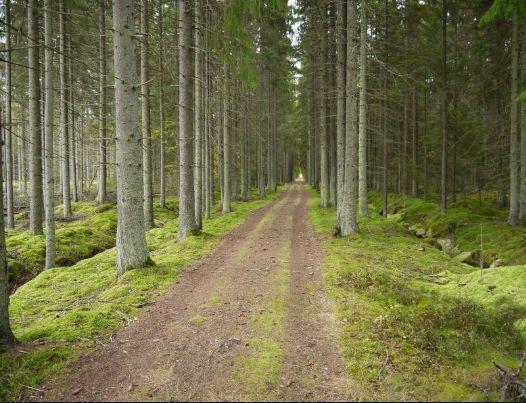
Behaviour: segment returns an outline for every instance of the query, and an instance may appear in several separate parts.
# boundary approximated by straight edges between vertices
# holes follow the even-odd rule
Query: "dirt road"
[[[274,201],[248,218],[246,222],[228,234],[208,256],[184,272],[168,293],[142,312],[129,326],[117,333],[113,344],[80,359],[72,373],[68,374],[63,385],[54,387],[43,398],[49,400],[271,400],[344,400],[352,398],[350,385],[346,379],[336,345],[334,325],[322,286],[321,275],[322,249],[308,217],[309,194],[302,183],[295,183]]]

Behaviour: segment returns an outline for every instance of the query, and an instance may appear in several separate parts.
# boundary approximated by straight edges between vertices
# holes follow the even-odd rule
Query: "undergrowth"
[[[72,204],[73,217],[67,221],[61,220],[62,214],[62,205],[56,208],[57,225],[56,234],[56,266],[69,266],[114,246],[117,226],[117,212],[114,204],[97,204],[93,202],[80,202]],[[34,277],[43,270],[45,262],[45,235],[34,235],[25,229],[21,228],[7,231],[6,243],[8,254],[10,284],[13,289]],[[154,213],[156,221],[156,225],[160,226],[176,217],[178,212],[178,200],[174,198],[168,198],[166,208],[161,208],[158,202],[154,203]]]
[[[150,230],[147,234],[149,250],[155,265],[147,268],[129,271],[117,279],[115,264],[115,248],[109,249],[91,258],[83,260],[70,267],[46,270],[22,286],[11,296],[10,313],[15,336],[22,343],[13,349],[0,354],[0,400],[17,400],[26,392],[31,392],[41,384],[62,369],[71,364],[82,350],[107,341],[109,336],[137,314],[140,308],[167,290],[177,277],[183,268],[204,255],[219,241],[220,237],[242,222],[248,215],[274,198],[281,190],[273,194],[267,194],[264,199],[255,199],[249,202],[233,202],[234,212],[224,215],[214,213],[210,220],[205,220],[201,235],[192,236],[181,242],[176,241],[178,219],[170,219],[161,227]],[[161,219],[162,215],[158,214],[156,219]]]
[[[502,260],[500,265],[513,265],[526,264],[526,228],[523,224],[513,227],[507,224],[507,211],[494,208],[494,203],[486,200],[473,197],[462,198],[449,205],[446,214],[441,214],[439,204],[433,201],[395,194],[390,194],[388,200],[388,213],[399,215],[399,220],[413,225],[415,224],[427,230],[431,229],[434,238],[451,238],[462,251],[480,251],[480,246],[482,229],[482,246],[484,261],[489,264],[498,259]],[[370,199],[374,210],[378,211],[382,204],[380,194],[372,193]]]
[[[526,266],[484,270],[481,281],[479,271],[462,264],[431,247],[423,248],[419,239],[408,234],[396,220],[386,220],[370,209],[371,219],[360,219],[360,234],[345,238],[336,238],[329,236],[334,225],[335,210],[319,208],[319,196],[313,191],[311,216],[317,230],[327,235],[322,242],[326,253],[324,264],[324,277],[329,290],[337,305],[337,315],[342,333],[342,350],[349,372],[356,382],[369,387],[378,399],[413,400],[484,400],[497,398],[492,360],[516,366],[520,348],[525,346],[526,330],[524,319],[526,315]],[[428,210],[433,210],[434,206],[415,201],[416,209],[407,208],[407,212],[420,218],[429,216]]]

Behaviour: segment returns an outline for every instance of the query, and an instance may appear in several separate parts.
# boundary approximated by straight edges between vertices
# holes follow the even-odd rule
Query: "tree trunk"
[[[385,72],[384,82],[383,117],[383,135],[382,158],[382,215],[387,218],[388,212],[388,158],[387,160],[388,152],[388,134],[389,124],[388,107],[389,103],[388,94],[388,72]],[[389,17],[388,10],[389,0],[385,0],[385,37],[384,39],[385,65],[388,65],[389,57],[388,37],[389,31]]]
[[[42,151],[41,132],[40,103],[40,86],[39,82],[40,70],[39,64],[38,11],[36,0],[28,0],[28,40],[29,44],[28,53],[28,68],[29,113],[30,175],[30,231],[34,234],[43,234],[43,201],[42,178]]]
[[[359,112],[359,155],[358,159],[359,173],[359,211],[362,216],[368,216],[367,183],[367,93],[367,0],[361,0],[360,31],[360,60],[359,81],[360,89]]]
[[[12,134],[13,130],[12,107],[11,63],[12,56],[11,47],[11,0],[5,0],[5,10],[6,30],[5,34],[6,48],[9,50],[6,54],[6,74],[5,78],[6,82],[6,125],[7,127],[5,139],[5,151],[6,157],[5,161],[6,171],[6,205],[7,209],[6,214],[6,227],[11,229],[15,226],[14,213],[13,180],[13,157]]]
[[[518,59],[519,55],[518,30],[519,21],[517,8],[515,5],[513,10],[512,33],[512,55],[511,78],[511,96],[510,149],[510,201],[509,224],[513,226],[517,225],[519,213],[519,161],[518,138],[518,106],[516,100],[518,92]]]
[[[418,104],[417,91],[416,87],[412,90],[413,110],[412,144],[412,196],[417,198],[418,194],[418,131]]]
[[[520,170],[521,174],[520,181],[520,211],[519,218],[526,221],[526,102],[521,102],[521,115],[520,156]],[[521,64],[521,78],[523,82],[526,82],[526,26],[523,26],[522,31],[522,41]]]
[[[258,191],[260,196],[263,197],[265,193],[264,161],[264,146],[263,142],[264,140],[263,136],[264,128],[264,83],[263,79],[264,75],[264,67],[262,59],[259,66],[259,89],[258,94],[259,98],[258,103],[258,109],[259,127],[257,143],[257,171]]]
[[[179,186],[179,239],[182,240],[196,231],[194,194],[193,159],[193,107],[193,84],[192,51],[193,44],[192,35],[192,18],[193,0],[179,0],[179,140],[179,156],[180,175]]]
[[[327,54],[327,39],[325,21],[327,14],[324,2],[321,8],[323,14],[320,16],[319,27],[321,31],[320,36],[320,46],[321,46],[319,62],[320,101],[319,106],[319,126],[320,130],[319,134],[320,144],[320,203],[322,207],[328,207],[330,199],[329,168],[329,155],[327,133],[327,78],[326,74]]]
[[[75,123],[75,108],[74,87],[75,89],[73,70],[73,47],[71,39],[71,34],[67,35],[68,43],[67,49],[68,49],[67,61],[68,71],[68,99],[67,103],[69,106],[68,110],[69,116],[68,122],[69,124],[70,154],[69,158],[70,166],[70,180],[72,180],[72,192],[71,194],[73,203],[79,201],[78,195],[77,160],[77,143]]]
[[[149,68],[148,64],[149,42],[148,37],[149,33],[148,12],[148,0],[141,0],[141,31],[142,36],[140,52],[141,62],[141,112],[142,134],[143,168],[144,197],[143,201],[144,205],[144,221],[145,229],[148,230],[152,228],[154,223],[153,219],[152,172],[151,138],[150,123],[150,106],[149,83]]]
[[[122,275],[126,270],[141,267],[149,262],[145,233],[143,203],[143,194],[141,146],[141,134],[138,127],[137,80],[135,42],[134,0],[114,0],[113,7],[113,30],[115,77],[116,145],[117,180],[117,199],[118,221],[116,242],[117,260],[117,274]]]
[[[344,206],[342,217],[341,234],[343,236],[358,232],[357,212],[358,192],[358,132],[357,99],[358,95],[356,86],[358,53],[357,32],[357,0],[349,0],[347,6],[347,55],[346,78],[346,135],[345,158]]]
[[[45,130],[45,181],[46,185],[45,190],[45,210],[46,232],[46,246],[45,269],[55,267],[55,227],[54,204],[54,151],[53,147],[54,143],[53,137],[53,73],[52,69],[53,61],[52,23],[51,0],[45,0],[44,30],[45,58],[45,78],[44,82],[45,96],[44,124]]]
[[[202,229],[202,212],[203,208],[202,191],[202,147],[203,139],[201,120],[202,116],[201,109],[201,93],[202,69],[200,49],[201,43],[201,9],[200,0],[194,0],[194,80],[194,144],[195,159],[194,174],[195,222],[198,229]]]
[[[447,7],[446,0],[442,0],[442,74],[443,78],[442,99],[442,149],[441,172],[441,188],[440,209],[442,214],[446,213],[447,203],[447,183],[448,161],[448,86],[447,63]]]
[[[346,11],[347,13],[346,3],[342,1],[337,1],[336,31],[336,39],[337,43],[336,56],[336,89],[337,93],[336,116],[336,134],[337,184],[337,227],[341,228],[342,212],[343,206],[345,162],[345,104],[346,100],[345,96],[346,43],[345,37],[346,23]],[[309,147],[311,146],[310,141],[311,134],[309,132]]]
[[[71,208],[70,175],[69,163],[70,159],[68,128],[67,88],[66,59],[66,52],[65,13],[64,0],[59,0],[59,65],[60,87],[60,121],[61,159],[60,163],[61,171],[62,191],[63,213],[63,217],[70,217],[72,213]]]
[[[105,0],[100,0],[99,9],[99,84],[99,159],[98,186],[97,203],[105,203],[107,199],[107,152],[106,139],[107,135],[106,122],[107,109],[106,88],[107,65],[106,58],[106,48],[105,9]]]
[[[165,148],[164,125],[165,125],[164,118],[164,53],[163,10],[163,0],[159,0],[158,22],[159,28],[159,117],[160,129],[159,127],[160,135],[160,204],[161,208],[166,208],[166,184],[165,161]]]
[[[232,211],[231,204],[231,191],[232,193],[231,184],[231,160],[230,139],[229,114],[229,86],[228,81],[229,77],[228,72],[228,67],[225,62],[223,68],[224,69],[223,86],[223,170],[224,168],[223,179],[224,184],[223,189],[223,203],[222,210],[224,214]]]
[[[0,297],[0,345],[12,344],[15,340],[15,338],[10,327],[9,312],[9,288],[8,284],[9,280],[7,256],[5,237],[4,216],[2,213],[0,216]],[[4,211],[3,201],[4,197],[3,192],[3,179],[0,174],[0,211]],[[0,145],[0,166],[2,166],[2,155],[3,153]],[[34,6],[33,0],[29,0],[29,7]],[[3,125],[0,117],[0,127]],[[29,25],[33,19],[29,18]],[[32,29],[31,33],[35,33],[36,31]],[[35,16],[30,14],[29,14],[29,17]],[[34,36],[30,36],[30,38],[34,38]]]

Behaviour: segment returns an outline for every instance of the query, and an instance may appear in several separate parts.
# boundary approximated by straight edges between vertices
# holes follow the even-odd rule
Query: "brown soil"
[[[322,249],[308,217],[309,194],[302,183],[296,183],[274,201],[252,215],[241,225],[227,235],[209,255],[183,273],[168,293],[147,308],[128,326],[116,334],[111,345],[81,357],[76,366],[59,384],[48,385],[48,392],[40,399],[69,401],[216,400],[345,400],[356,398],[345,376],[334,338],[335,332],[330,303],[326,300],[321,278]],[[266,371],[257,346],[262,341],[271,343],[281,353],[272,358],[272,370]],[[254,369],[254,365],[263,364],[263,371]]]

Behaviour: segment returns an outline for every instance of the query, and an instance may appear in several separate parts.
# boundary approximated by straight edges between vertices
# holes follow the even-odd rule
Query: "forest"
[[[526,25],[526,0],[0,0],[0,313],[0,401],[526,401]]]

